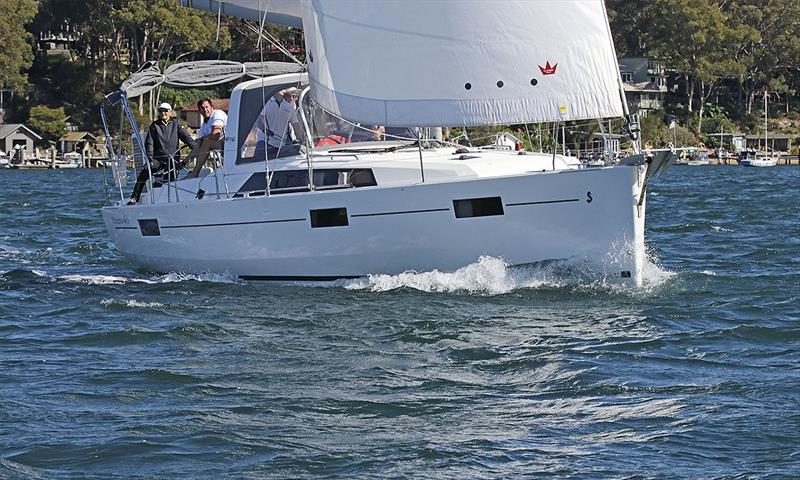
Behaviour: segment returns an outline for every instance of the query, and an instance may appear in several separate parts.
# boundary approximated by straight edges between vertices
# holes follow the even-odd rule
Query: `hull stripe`
[[[440,208],[436,209],[411,210],[407,211],[385,212],[377,213],[355,214],[349,215],[354,218],[359,217],[383,216],[394,215],[409,214],[418,213],[441,212],[451,210],[448,208]]]
[[[514,203],[506,204],[507,207],[519,206],[534,205],[547,204],[564,203],[575,202],[579,202],[579,199],[565,199],[561,200],[538,201],[530,202]]]
[[[308,219],[302,218],[297,219],[266,220],[260,221],[234,222],[225,223],[207,224],[179,225],[161,226],[160,229],[196,228],[199,227],[207,227],[230,226],[241,225],[262,224],[277,223],[300,222],[304,222]]]

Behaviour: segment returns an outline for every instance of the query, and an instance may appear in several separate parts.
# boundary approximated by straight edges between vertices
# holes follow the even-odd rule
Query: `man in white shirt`
[[[189,156],[187,160],[196,159],[196,163],[194,168],[186,178],[196,178],[199,174],[205,163],[211,150],[216,150],[221,148],[223,137],[224,139],[224,129],[227,123],[227,116],[223,110],[215,110],[210,99],[204,98],[197,103],[198,109],[204,120],[198,133],[199,140],[196,147]]]
[[[291,123],[294,119],[297,108],[297,99],[302,90],[292,87],[278,92],[270,98],[265,107],[265,111],[268,128],[267,154],[270,159],[275,157],[297,154],[299,147],[294,140],[295,136]]]

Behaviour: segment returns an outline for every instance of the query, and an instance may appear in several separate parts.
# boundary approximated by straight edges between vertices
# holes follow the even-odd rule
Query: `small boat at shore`
[[[764,154],[760,156],[753,151],[743,151],[738,158],[738,164],[747,167],[773,167],[777,165],[778,159],[776,156]]]
[[[773,167],[777,165],[778,161],[778,156],[769,153],[768,134],[768,110],[767,93],[765,90],[764,97],[764,153],[758,154],[752,151],[742,152],[748,154],[739,158],[739,164],[746,167]]]

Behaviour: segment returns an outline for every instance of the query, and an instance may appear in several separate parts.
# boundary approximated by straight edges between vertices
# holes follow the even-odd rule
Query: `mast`
[[[764,147],[765,153],[768,153],[768,145],[767,122],[767,117],[768,113],[767,108],[768,108],[767,97],[767,89],[765,89],[764,94],[764,110],[765,108],[764,116],[765,138],[765,143]]]

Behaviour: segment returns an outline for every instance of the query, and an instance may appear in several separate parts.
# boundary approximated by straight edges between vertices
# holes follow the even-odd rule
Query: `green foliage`
[[[29,118],[27,122],[29,127],[43,137],[43,141],[45,144],[56,141],[67,132],[65,120],[66,115],[63,108],[51,108],[43,105],[30,108]]]
[[[645,56],[664,61],[674,81],[680,82],[680,92],[668,94],[667,113],[678,115],[680,126],[676,133],[694,142],[684,127],[699,133],[759,128],[759,100],[765,91],[792,109],[800,108],[800,0],[605,0],[619,56]],[[70,57],[38,55],[28,73],[36,86],[30,97],[30,104],[63,105],[66,113],[84,121],[83,128],[97,127],[97,106],[104,94],[114,90],[129,73],[136,70],[145,60],[157,60],[162,70],[175,62],[219,58],[256,61],[260,59],[256,35],[246,26],[247,21],[223,17],[218,31],[216,14],[178,6],[177,0],[88,0],[81,2],[62,0],[0,0],[0,85],[23,94],[26,84],[25,71],[33,58],[30,45],[40,32],[58,32],[68,25],[77,36]],[[195,102],[199,97],[226,97],[230,84],[217,89],[191,90],[161,89],[158,101],[167,101],[177,107]],[[530,126],[531,141],[519,125],[511,130],[530,150],[549,149],[552,144],[551,134],[545,125],[538,139],[539,126]],[[672,136],[672,131],[664,132],[663,113],[643,122],[646,140],[659,143]],[[269,33],[284,40],[299,37],[296,30],[268,24]],[[590,133],[573,128],[567,139],[568,145],[584,142]],[[490,135],[497,129],[468,129],[472,138]],[[150,113],[147,100],[138,115],[145,121]],[[34,18],[28,32],[23,28]]]
[[[168,87],[162,87],[160,95],[159,102],[167,102],[175,109],[194,104],[199,100],[203,98],[218,98],[228,96],[224,92],[220,92],[215,89],[176,89]],[[224,90],[228,90],[228,86],[223,86]]]
[[[667,118],[663,111],[655,111],[650,113],[642,119],[640,124],[643,144],[653,148],[661,148],[666,146],[670,143],[677,147],[692,146],[699,144],[697,138],[689,129],[677,123],[675,130],[668,128]]]
[[[0,0],[0,87],[10,89],[18,93],[24,93],[27,80],[27,75],[21,72],[31,66],[33,55],[30,43],[32,35],[25,30],[25,25],[31,22],[36,14],[38,6],[34,0]]]

